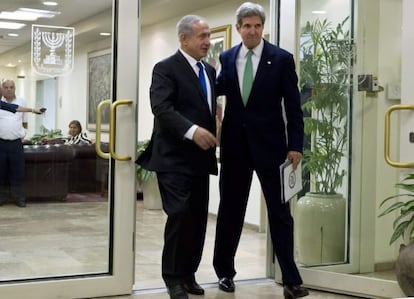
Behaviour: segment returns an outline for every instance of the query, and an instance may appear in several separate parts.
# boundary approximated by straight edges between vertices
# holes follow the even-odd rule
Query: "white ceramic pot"
[[[344,198],[341,194],[327,195],[312,193],[307,193],[298,200],[295,212],[295,241],[298,263],[305,265],[323,265],[343,262],[345,259],[345,244],[346,236],[345,232],[346,206],[346,202]]]
[[[162,209],[162,205],[161,198],[158,186],[157,178],[153,178],[149,180],[142,183],[143,201],[143,205],[145,209]]]

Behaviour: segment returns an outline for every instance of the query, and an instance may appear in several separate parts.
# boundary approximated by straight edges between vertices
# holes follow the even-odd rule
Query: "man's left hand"
[[[302,154],[301,152],[293,151],[289,151],[287,154],[287,159],[291,161],[293,170],[296,170],[297,167],[302,158]]]

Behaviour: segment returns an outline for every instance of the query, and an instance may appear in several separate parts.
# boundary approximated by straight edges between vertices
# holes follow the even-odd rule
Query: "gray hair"
[[[245,2],[238,8],[236,12],[236,17],[237,23],[240,27],[242,24],[242,19],[246,17],[257,16],[261,17],[262,25],[264,25],[265,21],[265,13],[264,8],[260,5],[255,3],[249,2]]]
[[[177,33],[179,37],[182,33],[183,34],[188,37],[191,37],[193,33],[193,24],[200,21],[205,21],[205,19],[200,16],[196,15],[187,15],[183,17],[182,17],[177,24]]]

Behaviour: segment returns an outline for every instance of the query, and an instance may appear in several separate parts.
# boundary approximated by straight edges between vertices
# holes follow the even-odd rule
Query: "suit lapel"
[[[241,83],[239,82],[237,70],[237,64],[236,66],[237,58],[238,54],[242,45],[243,44],[239,44],[236,48],[232,49],[234,50],[229,53],[229,64],[231,67],[229,70],[229,77],[231,78],[235,78],[235,82],[237,82],[237,86],[235,86],[236,90],[238,91],[239,97],[241,101],[242,96],[240,91],[241,89]]]
[[[176,56],[179,61],[179,65],[180,65],[184,66],[182,68],[183,76],[185,76],[191,80],[190,84],[196,88],[200,96],[204,101],[204,104],[206,108],[210,111],[206,97],[202,88],[198,77],[193,68],[188,61],[180,51],[178,50],[176,54]],[[211,77],[212,75],[207,72],[207,73],[212,91],[211,95],[214,95],[214,80],[212,83],[212,79]],[[214,110],[212,109],[212,111],[216,111]]]
[[[261,57],[259,62],[258,67],[255,78],[253,83],[252,92],[254,91],[255,87],[255,85],[260,84],[260,82],[266,81],[266,75],[269,69],[273,67],[273,62],[271,58],[271,54],[269,50],[269,48],[266,41],[264,41],[264,45]]]

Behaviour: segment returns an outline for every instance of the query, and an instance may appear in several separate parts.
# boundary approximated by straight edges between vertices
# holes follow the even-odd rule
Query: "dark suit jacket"
[[[177,50],[175,54],[157,63],[153,70],[152,83],[150,89],[150,97],[152,110],[155,117],[153,131],[150,143],[147,149],[137,160],[144,168],[160,172],[175,172],[193,175],[217,174],[217,164],[214,148],[204,151],[191,140],[184,138],[185,134],[191,126],[195,124],[208,130],[215,135],[216,131],[215,113],[216,109],[215,92],[215,83],[216,73],[214,68],[208,64],[204,63],[211,87],[212,101],[212,112],[210,112],[207,101],[197,76],[193,69],[181,52]]]
[[[238,156],[239,146],[249,146],[255,169],[267,169],[277,166],[285,159],[288,150],[292,150],[302,152],[303,142],[303,116],[300,101],[300,96],[297,85],[298,83],[293,56],[284,50],[264,41],[264,47],[247,105],[243,106],[236,66],[236,60],[241,44],[234,47],[222,53],[220,59],[222,69],[217,79],[217,95],[226,95],[226,102],[223,123],[222,122],[221,155],[221,161],[242,159]],[[283,99],[287,122],[283,122],[282,101]],[[242,142],[244,134],[247,136],[247,145]]]

